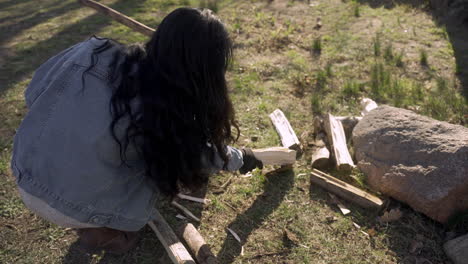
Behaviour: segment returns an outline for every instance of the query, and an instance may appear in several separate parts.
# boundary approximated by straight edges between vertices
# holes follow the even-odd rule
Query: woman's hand
[[[247,172],[251,171],[256,168],[263,168],[263,163],[255,157],[251,149],[249,148],[245,148],[241,150],[243,155],[243,165],[239,170],[240,173],[243,174],[247,173]]]

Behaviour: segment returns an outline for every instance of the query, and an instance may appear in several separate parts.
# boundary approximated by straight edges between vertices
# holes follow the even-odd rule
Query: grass
[[[467,101],[461,94],[460,80],[455,77],[455,69],[460,75],[467,70],[455,62],[454,53],[444,28],[440,28],[421,10],[402,6],[386,9],[366,5],[364,1],[347,3],[317,0],[317,6],[311,6],[305,1],[236,1],[158,0],[136,1],[103,0],[102,2],[154,28],[167,13],[179,6],[203,6],[214,10],[227,25],[234,43],[234,61],[226,74],[242,134],[235,146],[255,148],[281,145],[280,140],[267,115],[278,107],[285,113],[302,142],[311,141],[312,120],[316,115],[330,112],[336,115],[359,115],[361,97],[370,97],[378,102],[405,108],[449,122],[466,125]],[[240,178],[237,174],[221,173],[211,178],[207,189],[193,194],[213,200],[211,204],[203,207],[189,202],[181,202],[203,220],[196,226],[223,263],[403,263],[416,256],[408,250],[410,244],[421,236],[425,247],[417,256],[439,264],[447,261],[441,246],[447,229],[409,209],[403,208],[404,216],[400,221],[383,225],[375,221],[376,214],[343,201],[353,212],[347,216],[341,215],[324,190],[311,185],[308,177],[311,148],[305,143],[305,153],[292,170],[279,171],[271,166],[254,172],[252,178]],[[86,8],[82,8],[73,0],[18,0],[0,0],[0,195],[0,263],[166,263],[170,261],[154,234],[147,227],[140,232],[142,238],[137,248],[124,256],[118,257],[101,252],[86,255],[78,249],[73,231],[49,224],[25,208],[15,189],[15,181],[9,170],[13,136],[27,110],[24,104],[23,92],[36,68],[49,57],[93,34],[114,38],[122,43],[145,42],[145,37]],[[329,173],[362,188],[367,189],[365,176],[358,171],[342,175],[331,169]],[[184,223],[174,217],[178,212],[163,199],[157,205],[174,228]],[[421,46],[430,57],[430,68],[421,69]],[[223,193],[212,192],[232,175],[236,177]],[[238,232],[242,240],[241,245],[225,232],[226,226]],[[454,220],[455,229],[459,231],[467,219],[461,216]],[[284,229],[298,238],[296,243],[291,242]],[[318,16],[324,24],[320,29],[314,29]],[[353,222],[360,225],[361,229],[354,228]]]
[[[426,50],[422,49],[421,49],[419,54],[420,58],[419,56],[419,61],[420,65],[424,67],[428,67],[429,66],[428,57]]]

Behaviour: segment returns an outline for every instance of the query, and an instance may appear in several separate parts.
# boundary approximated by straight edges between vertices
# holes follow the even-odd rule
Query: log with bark
[[[177,237],[169,225],[157,210],[155,213],[155,220],[148,222],[148,224],[151,228],[156,234],[159,240],[163,246],[166,250],[170,258],[174,264],[195,264],[195,262],[188,251]]]
[[[216,257],[212,252],[210,247],[205,241],[196,228],[190,223],[186,223],[178,229],[178,234],[186,243],[199,264],[215,264],[219,263]]]

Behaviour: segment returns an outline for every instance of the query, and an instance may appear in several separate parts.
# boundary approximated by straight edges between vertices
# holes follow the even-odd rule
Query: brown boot
[[[114,254],[122,254],[127,252],[135,246],[138,240],[137,232],[129,232],[113,229],[103,227],[101,228],[90,228],[78,229],[77,232],[80,240],[80,244],[87,250],[104,250],[107,252]]]

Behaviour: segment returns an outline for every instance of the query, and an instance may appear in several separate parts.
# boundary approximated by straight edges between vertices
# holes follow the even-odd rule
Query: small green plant
[[[429,65],[428,60],[428,56],[426,50],[422,49],[420,51],[420,65],[424,67],[428,67]]]
[[[391,76],[389,72],[387,71],[382,63],[377,63],[372,66],[371,71],[371,82],[370,80],[371,91],[373,95],[376,99],[384,99],[387,91],[389,91],[391,87]]]
[[[381,47],[380,34],[376,34],[375,39],[374,37],[373,44],[374,56],[378,57],[379,56],[381,55]]]
[[[395,64],[395,66],[400,67],[400,68],[404,67],[403,56],[403,51],[401,51],[395,55],[395,60],[394,58]]]
[[[354,4],[354,16],[356,17],[360,17],[360,7],[358,3],[356,1]]]
[[[179,0],[179,5],[185,6],[189,6],[190,5],[190,1],[188,0]]]
[[[352,97],[357,98],[359,95],[360,94],[361,86],[360,84],[354,81],[350,81],[350,82],[345,83],[343,90],[343,95],[347,98]]]
[[[316,90],[319,91],[323,91],[325,89],[327,82],[327,75],[326,71],[321,70],[317,73],[316,78]]]
[[[388,62],[392,61],[394,57],[393,48],[392,44],[391,43],[387,45],[384,50],[384,56],[383,54],[384,59]]]
[[[318,93],[313,93],[311,99],[311,105],[312,113],[316,114],[320,114],[322,111],[321,98]]]
[[[328,78],[329,76],[329,78],[333,76],[333,73],[332,64],[333,63],[329,62],[326,64],[325,71]]]
[[[322,50],[322,42],[320,37],[316,38],[315,38],[313,42],[312,49],[313,53],[317,55],[321,54]]]

